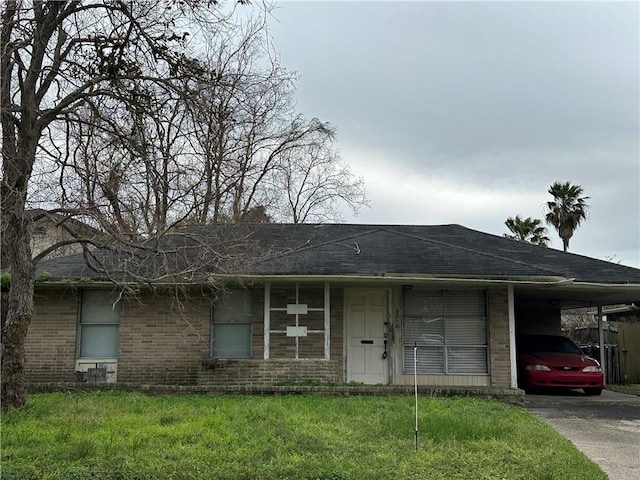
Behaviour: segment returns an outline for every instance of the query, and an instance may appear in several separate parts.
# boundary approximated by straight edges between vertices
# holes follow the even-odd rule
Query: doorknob
[[[387,344],[388,342],[386,338],[384,341],[384,351],[382,357],[384,359],[386,359],[388,355],[387,352]]]

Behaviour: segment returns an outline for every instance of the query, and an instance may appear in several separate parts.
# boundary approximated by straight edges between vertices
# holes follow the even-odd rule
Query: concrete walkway
[[[559,433],[567,438],[582,452],[593,461],[598,464],[611,480],[640,480],[640,397],[622,394],[605,390],[601,396],[590,397],[583,394],[581,390],[573,390],[568,392],[541,395],[527,394],[524,399],[526,408],[556,429]]]

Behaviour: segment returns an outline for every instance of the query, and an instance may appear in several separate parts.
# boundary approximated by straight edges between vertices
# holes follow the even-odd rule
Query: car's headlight
[[[525,367],[526,370],[531,371],[552,371],[550,370],[552,369],[545,365],[529,365]]]
[[[601,367],[597,366],[593,365],[595,366],[588,366],[582,369],[583,372],[587,373],[602,372],[602,371]]]

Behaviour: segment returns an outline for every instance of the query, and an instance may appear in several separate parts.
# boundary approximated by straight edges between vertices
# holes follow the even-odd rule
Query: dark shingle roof
[[[192,227],[162,240],[155,251],[127,257],[128,266],[136,264],[136,272],[152,271],[170,259],[170,269],[181,270],[198,258],[200,275],[213,273],[248,275],[348,276],[352,275],[379,276],[410,275],[430,275],[443,277],[468,278],[562,277],[580,282],[611,284],[640,284],[640,269],[634,268],[516,241],[454,225],[426,226],[394,225],[313,224],[259,224],[247,225]],[[89,269],[81,255],[42,261],[38,270],[50,272],[51,279],[103,279],[104,275]],[[99,252],[100,257],[115,269],[123,269],[122,256]],[[185,244],[191,244],[188,254],[179,250]],[[205,254],[198,246],[199,242],[209,247]]]

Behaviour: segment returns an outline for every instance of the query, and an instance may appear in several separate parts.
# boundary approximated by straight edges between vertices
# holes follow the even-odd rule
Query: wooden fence
[[[621,383],[620,364],[620,355],[618,345],[612,344],[605,344],[605,356],[604,360],[600,354],[600,347],[596,344],[590,345],[580,345],[581,350],[586,354],[591,357],[598,360],[600,363],[605,365],[605,384],[616,384]]]
[[[635,322],[633,323],[618,323],[618,342],[621,382],[628,384],[640,384],[640,323]]]

